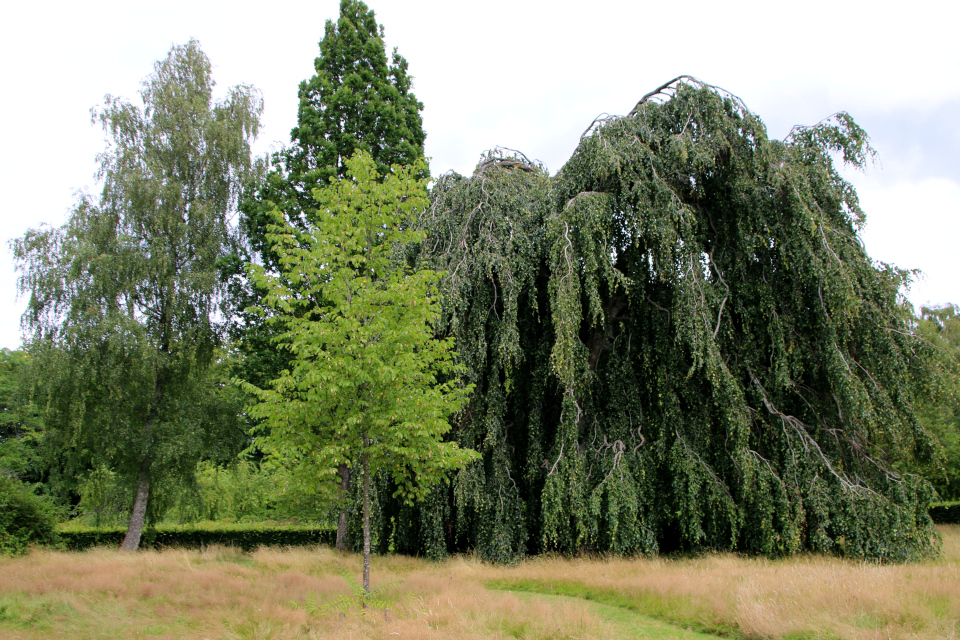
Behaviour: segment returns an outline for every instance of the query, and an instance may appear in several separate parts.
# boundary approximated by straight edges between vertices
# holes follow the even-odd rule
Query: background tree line
[[[473,176],[441,175],[418,207],[377,223],[386,232],[347,252],[343,267],[383,297],[396,276],[396,308],[412,295],[439,305],[417,322],[456,345],[455,368],[435,371],[427,386],[474,391],[463,405],[448,404],[451,432],[436,426],[430,439],[480,453],[409,482],[388,453],[364,468],[369,443],[388,445],[409,416],[326,459],[338,437],[323,420],[341,410],[353,426],[375,411],[366,399],[374,379],[359,364],[341,383],[343,391],[315,406],[308,426],[289,407],[308,405],[306,377],[316,372],[317,352],[336,344],[323,326],[342,326],[346,307],[324,279],[350,229],[335,224],[359,213],[326,188],[343,180],[400,202],[417,202],[413,181],[427,182],[422,121],[405,60],[395,50],[389,58],[373,12],[362,1],[342,0],[339,19],[327,22],[313,76],[299,85],[298,123],[286,148],[259,162],[249,155],[262,105],[253,87],[236,87],[215,104],[209,62],[195,41],[173,49],[142,85],[143,108],[109,97],[98,117],[112,142],[101,158],[102,194],[81,199],[65,227],[33,230],[13,244],[29,303],[25,351],[4,353],[0,466],[66,513],[130,524],[125,548],[136,548],[144,525],[165,518],[297,518],[337,522],[339,547],[364,546],[437,555],[469,547],[496,561],[546,549],[636,551],[728,547],[774,555],[810,548],[901,559],[929,552],[931,483],[942,499],[960,498],[960,326],[955,305],[911,311],[898,293],[906,273],[873,265],[854,240],[863,216],[852,189],[833,169],[830,150],[859,165],[871,153],[865,135],[848,116],[804,130],[784,142],[768,140],[762,122],[732,95],[692,80],[675,82],[644,98],[628,116],[596,122],[556,177],[521,155],[496,151],[482,158]],[[357,397],[365,411],[350,414],[345,381],[365,377]],[[439,278],[422,291],[413,276],[431,273]],[[403,165],[410,190],[389,182]],[[412,320],[397,320],[387,331],[401,333]],[[368,168],[347,163],[360,153]],[[376,268],[363,264],[381,249]]]

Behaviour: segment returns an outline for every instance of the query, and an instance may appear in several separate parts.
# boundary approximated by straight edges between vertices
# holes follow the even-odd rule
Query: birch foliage
[[[232,87],[222,101],[214,102],[210,62],[195,40],[173,48],[141,85],[142,107],[109,95],[95,117],[108,136],[109,145],[99,157],[103,188],[98,197],[83,196],[62,227],[32,229],[11,244],[20,276],[19,290],[30,297],[24,317],[38,406],[44,408],[49,444],[58,448],[53,472],[69,479],[104,464],[122,475],[133,500],[133,514],[124,548],[136,550],[147,510],[161,483],[190,481],[200,455],[213,456],[232,440],[227,435],[237,416],[212,374],[221,331],[219,309],[224,291],[218,277],[218,261],[228,253],[236,239],[230,223],[242,184],[251,172],[250,144],[258,132],[262,102],[256,90],[248,86]]]

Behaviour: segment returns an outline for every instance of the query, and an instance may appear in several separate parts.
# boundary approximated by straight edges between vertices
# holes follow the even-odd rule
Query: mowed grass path
[[[173,549],[125,555],[109,548],[77,553],[38,551],[19,559],[0,559],[0,638],[188,638],[192,639],[397,638],[522,638],[526,639],[713,638],[830,639],[957,639],[960,631],[960,526],[939,527],[944,543],[940,559],[909,565],[882,565],[809,555],[778,561],[717,553],[693,558],[534,558],[509,567],[492,566],[464,556],[439,563],[397,556],[373,558],[374,584],[389,584],[384,593],[390,611],[349,609],[344,614],[323,608],[352,593],[343,572],[359,577],[361,558],[324,548],[262,549],[250,554],[219,546],[202,551]]]

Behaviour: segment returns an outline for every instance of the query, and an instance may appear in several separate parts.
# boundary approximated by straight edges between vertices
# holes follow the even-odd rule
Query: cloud
[[[908,296],[914,306],[960,302],[960,192],[960,182],[943,177],[929,177],[888,181],[881,172],[869,173],[865,175],[851,176],[867,216],[861,236],[867,251],[874,260],[885,262],[907,269],[921,269],[922,275],[912,286]]]
[[[859,117],[859,122],[871,136],[873,143],[879,154],[879,160],[885,168],[911,178],[930,177],[940,177],[960,182],[960,99],[947,101],[932,108],[919,107],[879,112],[866,112]]]
[[[957,218],[955,186],[960,182],[960,85],[953,81],[960,59],[954,21],[943,19],[943,0],[915,0],[908,9],[887,12],[854,0],[810,0],[801,7],[754,0],[686,0],[655,4],[623,0],[581,4],[570,10],[546,0],[494,0],[470,4],[436,0],[370,3],[385,28],[387,45],[408,59],[417,97],[425,103],[424,122],[434,175],[451,168],[469,175],[483,151],[498,145],[516,148],[557,172],[572,154],[581,132],[602,112],[625,114],[645,92],[684,72],[737,93],[768,124],[771,136],[782,138],[793,124],[812,124],[840,110],[848,110],[872,137],[883,167],[855,179],[868,206],[868,233],[905,237],[895,221],[882,225],[883,209],[899,198]],[[266,105],[259,153],[287,140],[296,118],[298,82],[310,76],[325,20],[337,16],[338,0],[275,0],[267,10],[249,0],[224,5],[207,0],[170,0],[162,11],[117,0],[88,4],[56,1],[52,3],[17,3],[6,13],[7,37],[0,39],[8,98],[0,104],[0,116],[8,125],[1,135],[0,183],[9,212],[0,221],[2,239],[17,237],[44,221],[61,225],[74,201],[74,189],[94,190],[95,155],[103,149],[102,133],[89,125],[89,109],[109,93],[135,101],[139,82],[172,45],[196,36],[212,60],[219,90],[243,81],[263,89]],[[956,272],[953,264],[924,266],[930,297],[960,296],[946,285]],[[22,301],[0,318],[0,344],[15,345]],[[0,300],[12,302],[15,293],[9,252],[0,262]],[[912,214],[911,226],[930,225],[919,236],[933,236],[950,221]],[[923,266],[910,252],[888,258],[904,266]]]

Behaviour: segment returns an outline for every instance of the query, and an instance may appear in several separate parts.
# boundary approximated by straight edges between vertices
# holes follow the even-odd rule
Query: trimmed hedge
[[[176,547],[199,548],[216,544],[241,548],[245,551],[251,551],[260,546],[301,546],[321,544],[334,545],[336,530],[314,526],[273,526],[258,524],[215,524],[211,525],[159,525],[151,531],[145,529],[140,548]],[[99,545],[119,547],[126,532],[126,528],[99,529],[88,527],[61,526],[57,531],[60,539],[69,550],[81,550]]]
[[[950,503],[941,503],[932,505],[928,511],[935,524],[960,524],[960,502],[952,502]]]
[[[145,530],[141,548],[172,547],[199,548],[215,544],[237,547],[250,552],[260,546],[306,546],[318,544],[335,545],[336,530],[308,525],[273,525],[234,523],[206,523],[197,525],[159,525],[152,532]],[[67,524],[57,526],[57,536],[63,545],[70,550],[81,550],[100,545],[119,547],[126,532],[125,528],[100,529]],[[960,502],[933,504],[928,511],[935,524],[960,524]]]

